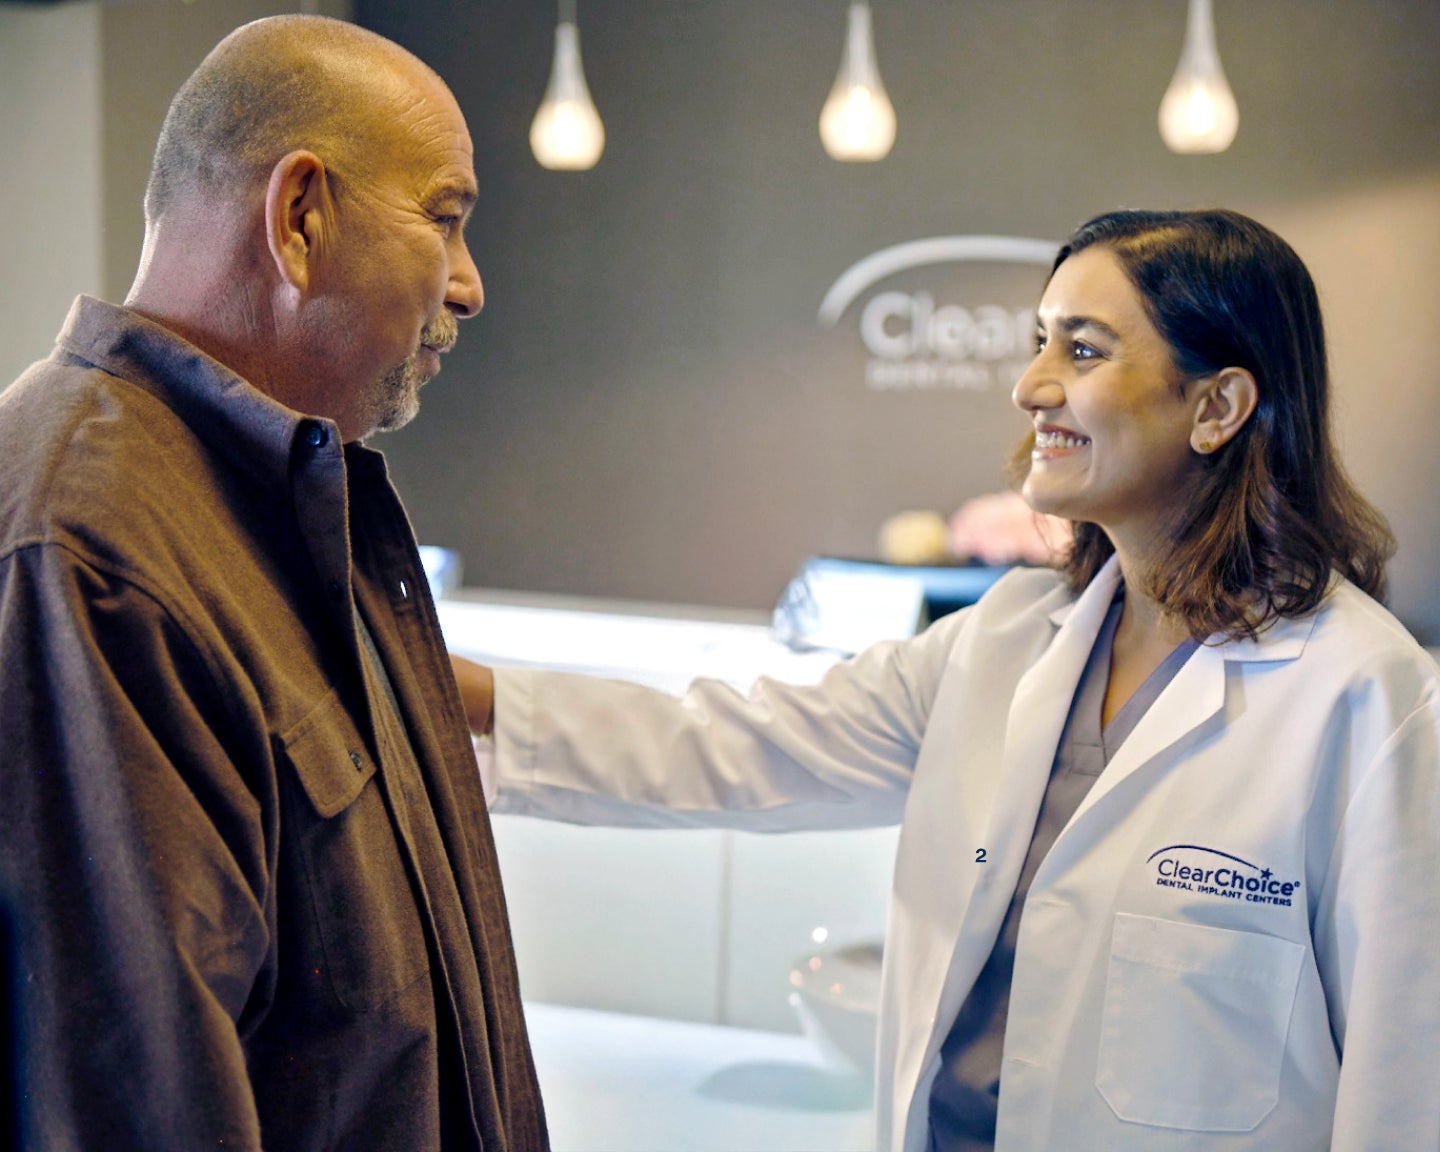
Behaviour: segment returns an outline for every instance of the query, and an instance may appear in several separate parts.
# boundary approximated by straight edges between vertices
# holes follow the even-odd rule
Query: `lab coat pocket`
[[[281,838],[300,854],[305,884],[296,898],[308,911],[292,921],[296,950],[307,958],[305,971],[326,980],[340,1005],[350,1012],[372,1011],[387,1003],[429,971],[424,931],[400,844],[376,775],[377,767],[338,695],[333,690],[300,721],[280,737],[281,751],[299,784],[287,807],[292,835]]]
[[[1096,1085],[1116,1116],[1127,1122],[1184,1130],[1223,1132],[1252,1131],[1276,1106],[1285,1047],[1305,949],[1299,944],[1265,935],[1119,913],[1115,921],[1102,1018]]]

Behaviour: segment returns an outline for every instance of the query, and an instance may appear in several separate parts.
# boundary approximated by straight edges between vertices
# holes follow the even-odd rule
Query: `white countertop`
[[[767,615],[762,613],[466,589],[436,604],[448,649],[486,664],[538,667],[632,680],[680,695],[696,676],[714,677],[745,689],[761,674],[800,684],[817,680],[840,656],[828,651],[795,652],[774,638]]]
[[[870,1085],[857,1076],[829,1066],[809,1040],[798,1036],[533,1003],[525,1009],[554,1152],[871,1152],[875,1144]]]

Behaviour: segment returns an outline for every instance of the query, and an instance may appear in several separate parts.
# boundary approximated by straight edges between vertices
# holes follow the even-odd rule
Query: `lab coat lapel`
[[[1257,639],[1222,642],[1215,638],[1198,648],[1157,698],[1118,750],[1073,817],[1069,826],[1082,822],[1090,810],[1101,804],[1133,774],[1165,752],[1172,761],[1186,744],[1203,739],[1213,719],[1223,716],[1226,705],[1226,663],[1270,662],[1292,660],[1300,655],[1315,624],[1313,617],[1278,620]]]
[[[1223,646],[1203,645],[1193,653],[1151,706],[1119,748],[1072,818],[1072,824],[1084,818],[1085,813],[1099,803],[1129,776],[1162,753],[1202,736],[1206,722],[1222,713],[1225,702],[1225,652]]]
[[[1026,856],[1059,741],[1078,682],[1120,580],[1119,564],[1112,558],[1076,601],[1051,614],[1050,621],[1059,628],[1051,645],[1017,683],[1008,714],[1002,770],[997,780],[997,792],[984,842],[991,847],[999,871],[1011,880],[1006,891],[1012,891]]]
[[[1016,683],[1005,718],[1005,746],[999,771],[977,776],[968,798],[983,815],[976,822],[985,829],[980,842],[986,853],[986,864],[966,901],[949,960],[925,1059],[940,1047],[944,1032],[989,954],[1011,900],[1030,845],[1059,740],[1078,682],[1119,581],[1119,567],[1112,559],[1077,600],[1070,601],[1047,617],[1054,638]]]

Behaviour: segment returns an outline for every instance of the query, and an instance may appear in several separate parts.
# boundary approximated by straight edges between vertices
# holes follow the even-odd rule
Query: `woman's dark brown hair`
[[[1376,598],[1384,596],[1385,564],[1394,551],[1394,539],[1383,516],[1353,488],[1340,463],[1331,438],[1328,364],[1318,296],[1308,270],[1287,243],[1264,226],[1238,213],[1220,210],[1192,212],[1121,211],[1102,215],[1082,225],[1059,251],[1051,275],[1070,255],[1097,244],[1115,253],[1187,381],[1238,366],[1257,380],[1258,406],[1239,434],[1211,455],[1174,530],[1172,548],[1150,576],[1148,590],[1165,610],[1186,621],[1195,639],[1253,637],[1279,617],[1302,616],[1319,606],[1335,570]],[[1062,567],[1073,589],[1086,587],[1114,550],[1097,524],[1076,523],[1074,545]]]

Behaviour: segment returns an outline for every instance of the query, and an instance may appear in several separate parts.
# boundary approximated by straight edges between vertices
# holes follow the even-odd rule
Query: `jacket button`
[[[309,423],[303,433],[304,440],[310,447],[318,449],[326,443],[327,437],[327,430],[321,425],[317,423]]]
[[[331,598],[337,600],[341,599],[343,595],[343,587],[341,583],[337,581],[331,581],[327,586],[327,590]]]
[[[357,770],[363,770],[364,764],[362,756],[357,751],[352,751],[348,754],[354,766]]]

